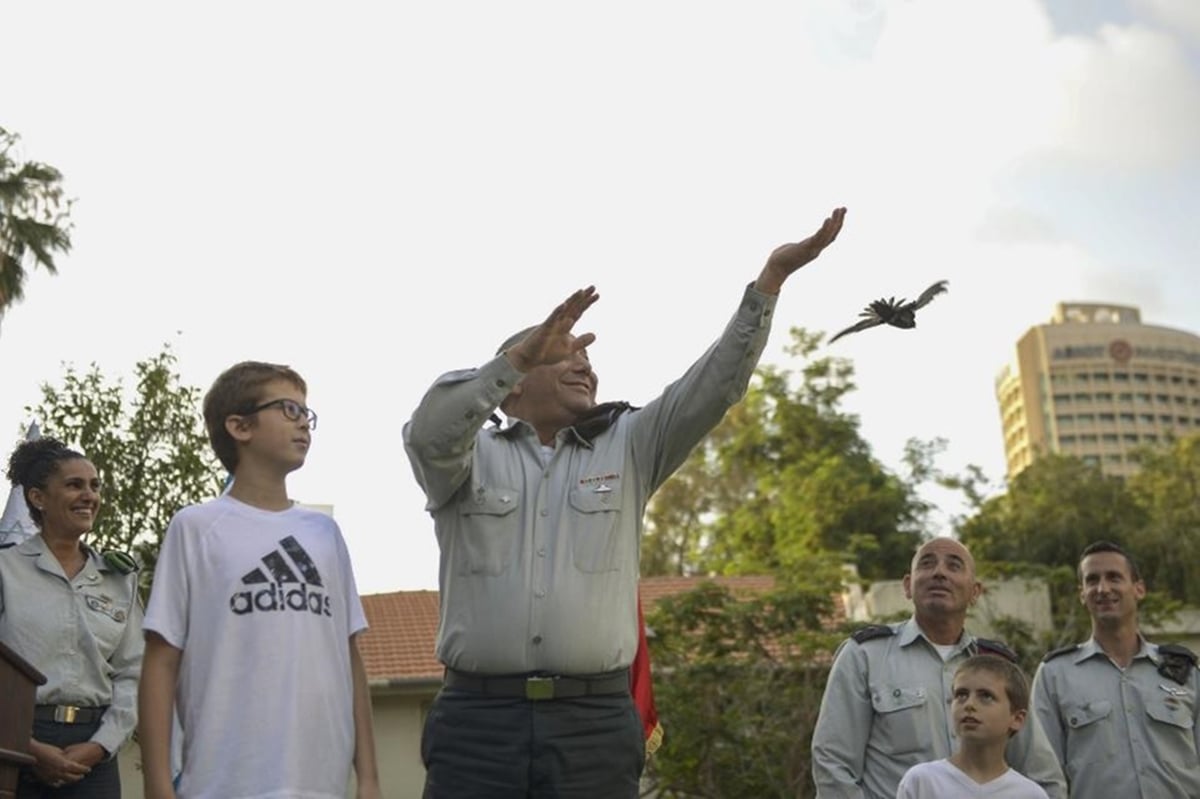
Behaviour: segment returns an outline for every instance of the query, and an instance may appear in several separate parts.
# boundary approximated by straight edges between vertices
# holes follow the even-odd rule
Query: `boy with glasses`
[[[338,799],[344,796],[353,764],[360,798],[380,796],[365,672],[355,637],[367,627],[345,543],[333,518],[294,505],[286,494],[286,476],[303,465],[317,418],[307,405],[304,379],[287,366],[245,361],[221,373],[204,399],[204,416],[213,450],[235,479],[230,491],[217,499],[181,510],[171,522],[161,550],[145,622],[146,648],[140,693],[141,732],[146,797],[304,797]],[[183,767],[176,791],[170,775],[169,748],[173,707],[183,727]]]

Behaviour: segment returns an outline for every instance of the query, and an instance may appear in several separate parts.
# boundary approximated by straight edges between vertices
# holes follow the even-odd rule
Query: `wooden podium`
[[[4,643],[0,641],[0,799],[11,799],[15,796],[19,770],[21,766],[33,764],[34,759],[28,752],[32,729],[36,686],[44,684],[47,680],[43,675]]]

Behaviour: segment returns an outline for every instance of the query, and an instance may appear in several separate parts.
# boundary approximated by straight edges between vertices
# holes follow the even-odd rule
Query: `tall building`
[[[1073,455],[1098,466],[1107,474],[1126,476],[1137,470],[1129,455],[1132,449],[1200,431],[1200,335],[1141,322],[1138,307],[1087,303],[1058,303],[1050,323],[1032,327],[1017,341],[1015,359],[998,374],[995,388],[1001,416],[1008,476],[1010,480],[1040,455],[1054,453]]]

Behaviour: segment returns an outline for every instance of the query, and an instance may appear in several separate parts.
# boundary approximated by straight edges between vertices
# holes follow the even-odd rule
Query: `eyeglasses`
[[[317,423],[317,415],[315,411],[290,399],[276,399],[261,404],[246,411],[241,415],[250,415],[273,406],[279,406],[285,418],[291,421],[297,421],[302,418],[306,418],[309,430],[315,430]]]

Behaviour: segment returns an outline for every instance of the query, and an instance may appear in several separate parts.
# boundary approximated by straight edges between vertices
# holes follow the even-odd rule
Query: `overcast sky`
[[[42,382],[60,380],[65,362],[119,376],[170,342],[187,383],[206,388],[223,367],[248,358],[288,363],[305,375],[320,422],[308,462],[289,485],[301,501],[332,504],[346,536],[362,592],[436,587],[437,553],[430,522],[401,446],[401,426],[439,372],[481,364],[509,332],[539,320],[571,290],[594,282],[602,298],[580,325],[599,336],[591,351],[603,398],[645,403],[715,338],[773,246],[808,235],[835,204],[850,208],[840,241],[785,286],[765,360],[783,365],[789,325],[834,332],[877,296],[911,296],[941,278],[951,290],[922,312],[917,330],[878,329],[839,340],[829,351],[854,360],[859,389],[848,401],[879,458],[894,467],[909,436],[949,439],[945,469],[976,463],[999,479],[1004,459],[992,380],[1027,327],[1047,320],[1058,300],[1112,301],[1140,305],[1145,322],[1198,330],[1200,231],[1200,4],[1192,0],[793,0],[786,2],[348,2],[68,3],[6,2],[0,124],[23,135],[23,156],[59,166],[76,203],[73,251],[53,278],[37,271],[0,327],[0,441],[15,444]]]

